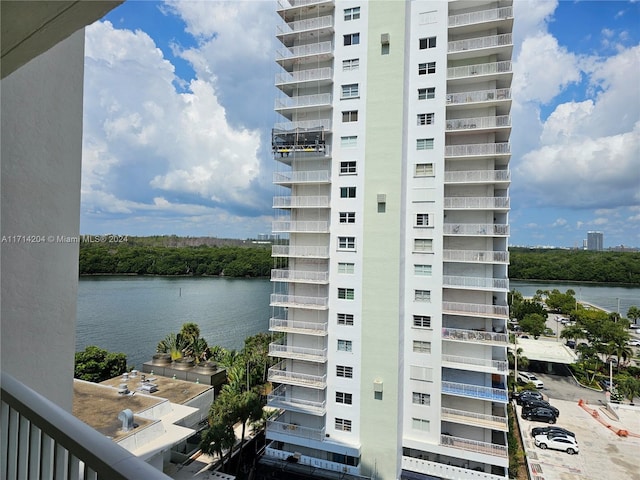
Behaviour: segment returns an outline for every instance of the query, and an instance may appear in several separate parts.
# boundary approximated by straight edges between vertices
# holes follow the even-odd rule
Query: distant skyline
[[[270,154],[270,129],[279,118],[272,108],[279,91],[272,85],[279,68],[273,59],[279,46],[274,36],[280,20],[275,11],[274,1],[128,1],[86,29],[85,66],[85,100],[81,220],[82,234],[114,233],[136,235],[213,236],[223,238],[251,238],[270,233],[272,217],[272,174],[276,166]],[[590,229],[604,232],[604,249],[619,245],[640,247],[640,1],[515,1],[512,125],[511,245],[581,247]]]

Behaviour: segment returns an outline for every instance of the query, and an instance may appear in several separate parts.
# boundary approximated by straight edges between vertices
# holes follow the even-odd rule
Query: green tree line
[[[603,252],[578,250],[510,248],[509,279],[530,280],[611,283],[622,284],[640,285],[640,252]]]

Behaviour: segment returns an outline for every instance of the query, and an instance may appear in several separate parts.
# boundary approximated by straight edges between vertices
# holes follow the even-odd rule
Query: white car
[[[579,453],[579,448],[577,442],[574,437],[566,436],[539,435],[534,438],[535,445],[542,449],[551,449],[564,451],[571,455]]]
[[[632,346],[640,346],[640,340],[632,340],[628,342],[627,345]]]
[[[519,372],[518,375],[518,381],[524,384],[528,383],[532,383],[536,386],[535,387],[539,389],[544,388],[544,386],[543,382],[536,377],[536,376],[531,373],[527,372]]]

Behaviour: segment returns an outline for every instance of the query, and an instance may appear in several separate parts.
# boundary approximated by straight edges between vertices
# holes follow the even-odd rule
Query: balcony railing
[[[278,50],[276,53],[276,61],[314,55],[325,54],[330,54],[333,50],[333,45],[331,41],[324,41],[326,42],[313,43],[295,46],[289,48]]]
[[[445,171],[445,183],[485,183],[510,182],[510,170],[473,170],[471,171]]]
[[[355,466],[348,466],[343,463],[333,462],[328,460],[305,455],[300,455],[298,452],[296,464],[305,465],[317,469],[339,472],[343,475],[346,474],[350,474],[359,477],[359,467]],[[265,449],[265,457],[280,460],[282,463],[283,471],[288,464],[288,459],[297,453],[293,451],[286,451],[275,448],[270,443]],[[288,448],[293,449],[293,445]]]
[[[332,123],[330,119],[322,119],[299,121],[279,122],[274,124],[273,127],[276,130],[280,130],[294,132],[295,130],[314,131],[326,131],[331,130]]]
[[[422,459],[412,457],[402,456],[402,469],[429,475],[435,478],[450,478],[461,479],[484,480],[505,480],[505,476],[491,474],[481,471],[477,471],[462,467]]]
[[[267,397],[267,403],[270,407],[302,412],[318,415],[324,415],[326,412],[326,401],[314,401],[300,398],[296,398],[293,394],[291,386],[283,384],[274,389]]]
[[[282,281],[306,283],[327,283],[329,279],[329,271],[308,271],[302,270],[280,269],[271,269],[271,281]]]
[[[448,16],[448,27],[457,27],[461,26],[507,19],[513,18],[513,7],[501,7],[503,8],[498,8],[479,11]]]
[[[478,316],[484,317],[485,316],[496,318],[508,318],[509,311],[507,306],[492,305],[468,303],[456,302],[445,302],[443,304],[443,312],[452,314]],[[478,332],[482,334],[486,332]]]
[[[463,397],[494,401],[504,403],[508,402],[507,390],[489,387],[479,386],[455,382],[443,381],[442,384],[442,392],[446,394]]]
[[[509,197],[444,197],[444,209],[509,209],[510,201]]]
[[[329,196],[275,196],[273,199],[273,208],[329,208]]]
[[[494,35],[467,39],[448,42],[448,52],[453,53],[463,51],[490,48],[504,46],[508,46],[513,44],[511,32],[506,34]]]
[[[474,425],[480,427],[489,428],[504,431],[508,431],[508,421],[507,417],[483,414],[444,407],[441,408],[442,420],[468,425]]]
[[[509,251],[495,251],[473,250],[453,250],[445,249],[443,252],[443,261],[456,262],[483,263],[509,263]]]
[[[269,433],[277,434],[281,434],[304,438],[308,440],[322,441],[325,437],[325,428],[312,428],[301,426],[295,423],[289,423],[278,420],[267,420],[266,431],[267,438],[272,438]]]
[[[324,221],[274,221],[272,224],[272,232],[308,233],[329,233],[329,226],[328,222]]]
[[[279,362],[278,364],[268,369],[268,380],[271,382],[318,389],[322,389],[326,388],[326,374],[320,375],[315,375],[302,373],[291,371],[286,368],[285,362]]]
[[[448,340],[472,343],[492,344],[493,345],[497,344],[506,346],[509,342],[508,335],[504,333],[490,332],[464,329],[444,328],[442,330],[442,337],[444,340]]]
[[[478,144],[456,145],[445,145],[445,157],[451,157],[483,156],[492,155],[506,155],[510,154],[510,144],[506,142],[502,143],[488,143]]]
[[[272,245],[272,257],[284,257],[307,258],[329,258],[329,247],[325,246],[298,246]]]
[[[505,224],[463,224],[445,223],[443,226],[443,231],[445,235],[481,236],[508,236],[510,231],[509,225]]]
[[[447,94],[446,101],[447,105],[464,104],[468,103],[491,102],[498,100],[511,100],[511,88],[504,88],[502,89],[496,89]]]
[[[454,448],[478,453],[500,457],[507,457],[508,453],[507,446],[485,442],[447,435],[441,435],[440,439],[441,445]]]
[[[288,358],[305,361],[323,363],[327,361],[327,349],[312,348],[300,347],[277,343],[271,343],[269,346],[269,356],[273,356],[283,358]]]
[[[273,173],[273,183],[277,184],[312,183],[330,183],[330,174],[329,170],[321,170],[317,171],[299,171],[277,172]]]
[[[456,79],[468,77],[512,73],[512,66],[511,61],[498,61],[500,62],[487,63],[454,67],[449,67],[447,70],[447,79]]]
[[[446,125],[445,127],[447,131],[462,130],[472,130],[487,129],[509,127],[511,126],[511,119],[510,115],[501,115],[499,116],[491,116],[470,118],[454,119],[446,120]]]
[[[2,400],[0,423],[2,452],[0,458],[3,479],[52,478],[63,480],[76,480],[80,478],[87,480],[121,480],[150,478],[170,480],[167,476],[87,425],[69,413],[9,375],[2,372],[0,383]]]
[[[485,289],[508,290],[509,286],[509,282],[508,279],[501,279],[489,277],[480,277],[458,276],[445,275],[443,278],[443,286],[448,288],[453,287],[458,287],[474,289],[477,288]]]
[[[279,318],[270,318],[269,331],[276,331],[318,336],[322,336],[327,335],[328,323],[296,321]]]
[[[277,110],[295,108],[327,105],[331,105],[332,99],[332,94],[328,93],[323,94],[307,95],[277,98],[275,100],[274,109]]]
[[[270,306],[276,306],[309,309],[314,309],[323,310],[328,308],[328,297],[321,297],[301,296],[277,294],[270,294]]]
[[[292,73],[286,72],[277,74],[275,78],[275,84],[280,85],[294,83],[298,83],[323,80],[328,80],[333,78],[333,69],[330,67],[326,67],[322,68],[310,69],[291,72]]]
[[[479,358],[454,355],[443,354],[442,357],[443,366],[451,367],[452,365],[457,366],[462,366],[462,369],[467,369],[464,367],[480,367],[482,370],[487,369],[495,370],[499,372],[504,372],[508,369],[508,365],[507,361],[496,360]]]
[[[278,3],[277,11],[284,10],[293,8],[297,8],[319,4],[328,3],[332,3],[331,0],[278,0],[277,5]]]
[[[287,23],[276,26],[276,35],[284,35],[323,28],[332,27],[333,25],[333,16],[329,15],[328,16],[316,17]]]

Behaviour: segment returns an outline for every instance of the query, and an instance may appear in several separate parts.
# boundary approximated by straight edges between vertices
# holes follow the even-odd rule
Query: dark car
[[[545,422],[551,424],[555,423],[557,418],[553,411],[547,408],[541,407],[531,409],[527,410],[523,410],[521,415],[524,419],[528,420]]]
[[[559,416],[559,410],[551,405],[547,401],[543,400],[536,399],[530,398],[532,399],[527,399],[523,400],[522,405],[522,410],[529,410],[533,408],[543,407],[549,409],[554,412],[555,417]]]
[[[576,345],[576,342],[573,340],[567,340],[566,344],[569,348],[574,349],[575,349]]]
[[[513,397],[518,405],[522,405],[526,401],[532,399],[543,400],[543,396],[540,392],[536,391],[524,390],[525,391],[518,392],[513,394]]]
[[[560,427],[554,426],[547,427],[537,427],[533,428],[530,435],[534,438],[539,435],[552,435],[550,436],[559,435],[563,435],[570,436],[575,438],[575,433]]]

